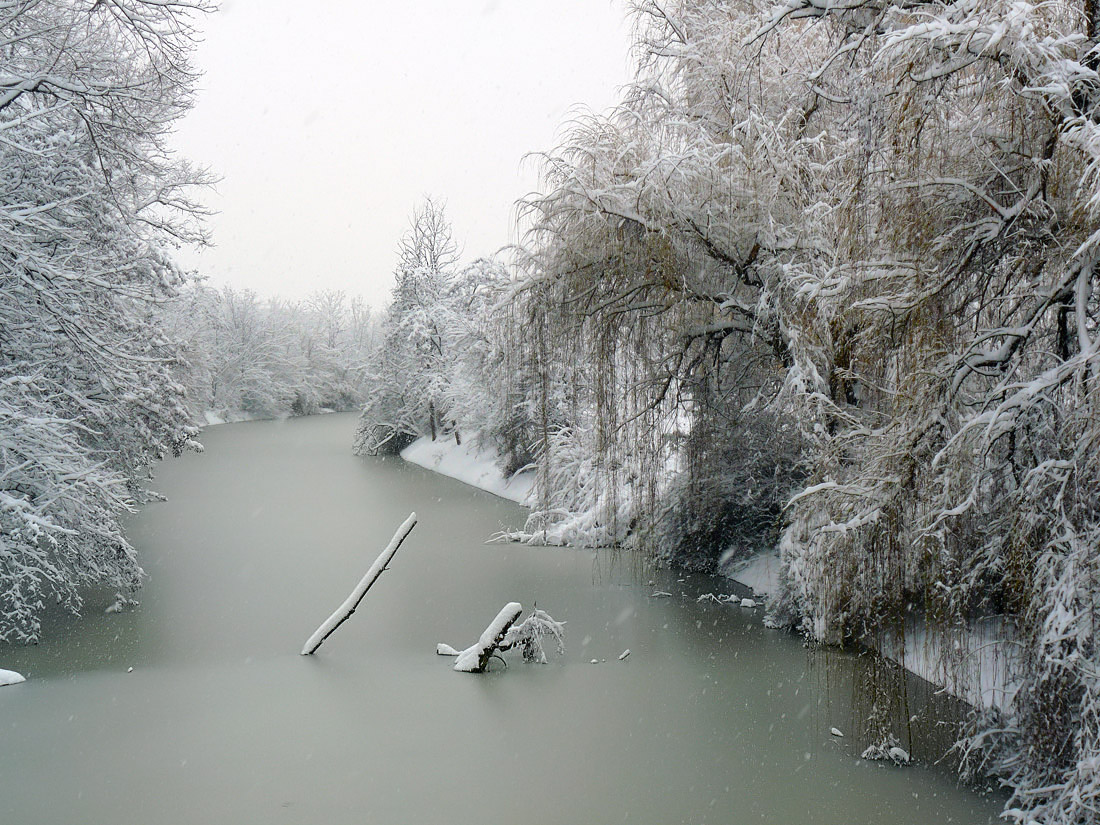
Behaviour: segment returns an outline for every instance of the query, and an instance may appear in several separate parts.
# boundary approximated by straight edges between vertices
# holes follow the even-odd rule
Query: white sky
[[[579,103],[601,112],[615,101],[618,88],[629,79],[629,26],[620,0],[315,0],[222,0],[221,10],[204,21],[205,37],[195,61],[204,72],[197,105],[180,127],[176,142],[183,154],[223,178],[206,202],[220,213],[211,219],[215,249],[180,253],[181,264],[221,283],[296,299],[322,288],[343,289],[381,307],[391,290],[397,241],[408,225],[408,216],[427,193],[443,198],[465,261],[513,242],[513,202],[537,186],[535,163],[520,164],[524,153],[553,148],[561,125]]]

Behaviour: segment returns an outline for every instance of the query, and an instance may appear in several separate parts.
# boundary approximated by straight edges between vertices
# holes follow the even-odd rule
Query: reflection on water
[[[911,748],[921,764],[903,770],[861,760],[859,665],[853,657],[809,651],[795,637],[764,629],[751,611],[695,602],[695,594],[723,586],[708,580],[664,575],[657,583],[674,597],[652,598],[631,564],[578,551],[483,543],[488,535],[523,522],[520,507],[401,463],[350,456],[354,416],[226,425],[204,433],[207,452],[165,464],[158,485],[169,501],[151,505],[133,519],[129,530],[150,578],[136,609],[105,616],[110,593],[89,600],[85,620],[53,619],[48,640],[36,648],[0,648],[0,665],[26,673],[28,683],[0,690],[0,823],[459,823],[515,820],[532,823],[765,823],[994,822],[999,802],[957,787],[949,771],[928,764],[935,748],[917,735]],[[435,644],[469,645],[504,603],[539,605],[567,623],[567,654],[545,666],[512,664],[482,677],[453,673]],[[343,599],[411,509],[421,521],[357,612],[312,658],[297,655],[303,641]],[[923,699],[908,695],[918,734]]]

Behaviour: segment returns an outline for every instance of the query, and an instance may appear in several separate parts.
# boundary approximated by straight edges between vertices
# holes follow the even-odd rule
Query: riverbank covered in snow
[[[216,426],[228,423],[237,423],[257,420],[261,420],[265,417],[240,411],[236,411],[222,410],[218,411],[210,410],[204,410],[202,415],[201,424],[203,427]]]
[[[283,420],[294,417],[302,417],[288,412],[270,415],[250,413],[238,410],[212,410],[208,409],[203,411],[200,421],[202,427],[215,426],[230,423],[237,423],[262,420]],[[310,415],[323,415],[332,414],[338,411],[330,408],[322,407]]]
[[[720,568],[720,574],[749,588],[753,591],[754,596],[769,598],[774,597],[778,591],[780,562],[778,551],[765,551],[733,565]]]
[[[422,436],[403,450],[400,455],[406,461],[460,481],[492,494],[524,505],[529,504],[535,481],[535,473],[533,469],[522,471],[506,479],[499,466],[500,456],[494,448],[481,446],[472,440],[460,445],[450,438],[434,440]]]

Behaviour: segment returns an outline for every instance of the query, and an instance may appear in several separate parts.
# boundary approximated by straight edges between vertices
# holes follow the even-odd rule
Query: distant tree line
[[[180,342],[182,361],[174,373],[187,390],[187,406],[199,422],[209,415],[221,420],[315,414],[322,411],[346,411],[360,408],[363,404],[368,354],[374,351],[377,321],[369,306],[359,297],[348,298],[344,291],[322,290],[299,302],[260,297],[252,291],[229,288],[214,289],[201,283],[190,283],[175,299],[163,307],[161,319],[169,336]]]

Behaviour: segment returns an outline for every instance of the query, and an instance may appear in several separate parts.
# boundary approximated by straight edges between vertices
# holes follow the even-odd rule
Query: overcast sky
[[[533,163],[520,164],[524,153],[552,148],[563,122],[579,103],[602,112],[629,78],[629,27],[620,0],[425,0],[374,2],[357,0],[222,0],[220,11],[204,20],[205,39],[195,57],[203,73],[197,106],[180,128],[176,143],[187,157],[209,167],[223,179],[206,202],[219,213],[210,221],[216,247],[198,254],[182,253],[181,263],[210,277],[210,281],[298,299],[319,288],[335,288],[366,296],[377,307],[385,302],[391,289],[397,241],[408,225],[408,215],[427,193],[444,199],[465,259],[487,254],[512,241],[513,202],[538,184]]]

